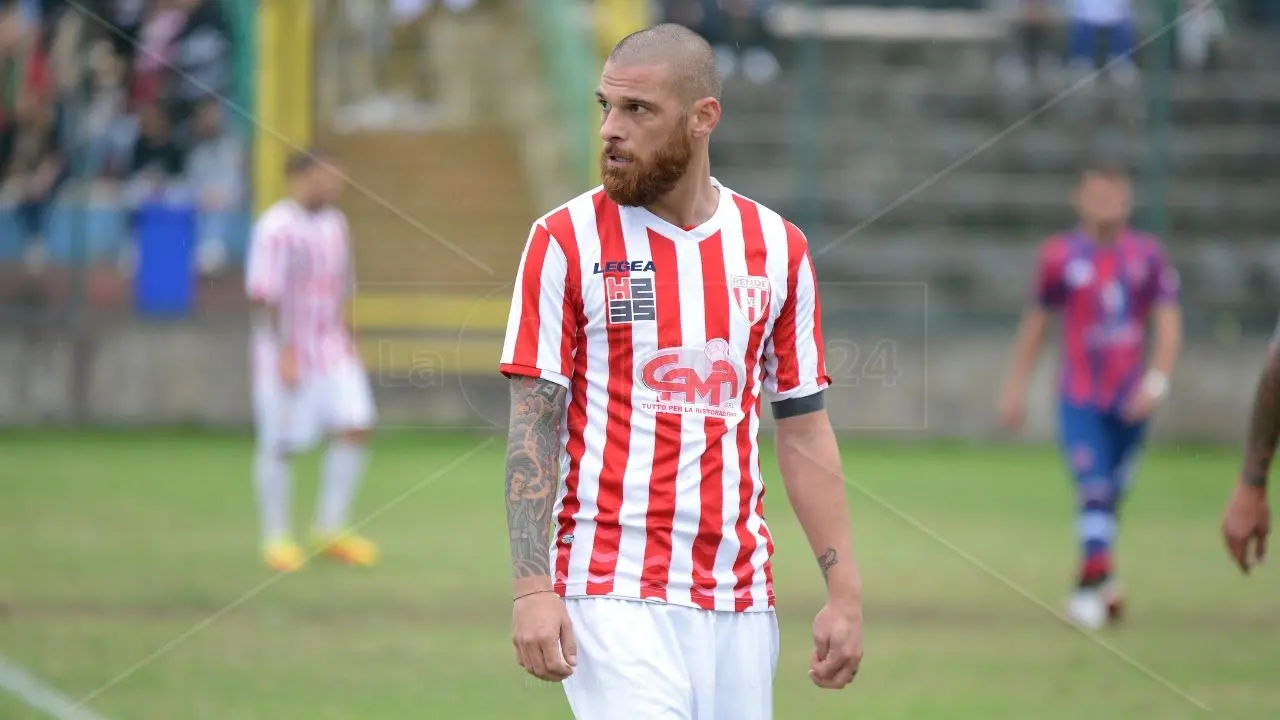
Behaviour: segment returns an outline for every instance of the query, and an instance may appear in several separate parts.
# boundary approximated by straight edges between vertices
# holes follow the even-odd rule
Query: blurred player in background
[[[701,37],[678,25],[662,25],[625,37],[610,54],[600,81],[603,186],[573,200],[534,223],[520,266],[500,368],[512,384],[507,473],[507,506],[514,574],[513,633],[519,662],[531,675],[563,682],[575,717],[587,720],[756,720],[772,717],[772,685],[779,645],[757,438],[762,395],[772,403],[781,476],[826,582],[828,600],[815,619],[810,676],[822,688],[841,688],[854,679],[861,657],[861,590],[839,452],[823,403],[826,376],[816,279],[805,236],[776,213],[723,187],[710,174],[707,143],[721,116],[715,53]]]
[[[1278,324],[1269,346],[1265,364],[1258,381],[1253,402],[1243,466],[1225,513],[1222,530],[1229,552],[1242,571],[1247,573],[1265,558],[1269,533],[1270,517],[1267,490],[1269,474],[1280,436],[1280,324]]]
[[[1078,531],[1082,554],[1077,586],[1068,605],[1068,614],[1082,626],[1095,628],[1119,617],[1122,606],[1113,559],[1118,517],[1145,434],[1148,418],[1166,394],[1182,341],[1178,275],[1155,237],[1130,229],[1131,183],[1122,169],[1096,165],[1083,172],[1075,198],[1080,221],[1076,228],[1050,237],[1040,249],[1036,278],[1036,305],[1025,313],[1013,349],[1013,361],[1001,398],[1001,420],[1011,431],[1022,427],[1027,386],[1045,334],[1049,312],[1061,312],[1064,320],[1059,388],[1061,446],[1076,481],[1079,506]],[[1146,336],[1154,323],[1154,351],[1147,357]]]
[[[337,207],[344,181],[331,158],[316,150],[291,155],[286,168],[289,195],[265,211],[254,227],[247,265],[247,293],[254,306],[255,324],[252,337],[252,386],[257,434],[255,476],[265,560],[276,571],[293,571],[303,564],[305,556],[293,537],[291,522],[292,487],[290,458],[328,437],[319,502],[312,533],[316,549],[332,559],[355,565],[372,565],[376,560],[376,546],[347,529],[348,518],[365,465],[366,442],[376,418],[368,377],[356,350],[349,324],[348,304],[355,286],[347,220]]]

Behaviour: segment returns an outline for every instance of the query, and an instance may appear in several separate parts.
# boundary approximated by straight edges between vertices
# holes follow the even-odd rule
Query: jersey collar
[[[728,214],[732,208],[731,190],[726,189],[716,178],[710,177],[711,184],[719,191],[717,208],[711,217],[699,226],[689,229],[677,226],[642,207],[622,207],[622,212],[635,212],[637,218],[641,218],[644,225],[665,236],[673,238],[685,238],[700,242],[720,231]]]

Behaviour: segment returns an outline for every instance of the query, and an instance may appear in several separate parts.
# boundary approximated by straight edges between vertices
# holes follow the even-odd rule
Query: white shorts
[[[264,447],[276,447],[285,452],[305,452],[327,436],[344,431],[372,428],[376,421],[376,412],[368,375],[358,361],[335,365],[325,373],[305,380],[291,391],[283,387],[276,372],[261,372],[254,375],[253,398],[258,443]]]
[[[574,673],[562,683],[576,720],[770,720],[772,716],[772,686],[779,649],[779,631],[774,612],[718,612],[654,602],[607,598],[570,598],[565,600],[578,650]]]

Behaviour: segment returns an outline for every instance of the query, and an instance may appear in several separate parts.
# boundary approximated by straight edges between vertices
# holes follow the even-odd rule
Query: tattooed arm
[[[565,410],[566,388],[550,381],[528,377],[513,377],[510,383],[511,407],[506,466],[506,505],[513,573],[517,594],[550,589],[552,583],[549,565],[552,509],[556,500],[560,468],[560,435]]]
[[[1267,359],[1256,389],[1243,467],[1228,504],[1222,523],[1222,533],[1230,555],[1242,572],[1249,573],[1252,567],[1265,558],[1270,528],[1270,515],[1267,493],[1268,474],[1280,434],[1280,342],[1280,327],[1269,348]]]
[[[1265,489],[1273,457],[1280,439],[1280,344],[1274,340],[1270,346],[1265,366],[1258,381],[1253,401],[1241,481],[1248,486]]]
[[[859,609],[861,598],[861,581],[852,547],[851,522],[840,455],[833,430],[825,409],[777,419],[776,441],[779,467],[788,497],[815,554],[831,603]]]
[[[778,462],[788,497],[816,556],[827,590],[827,601],[813,621],[814,650],[810,663],[809,677],[819,687],[833,689],[845,687],[857,674],[862,658],[862,592],[860,576],[852,548],[851,523],[840,456],[833,429],[825,409],[792,415],[775,413]]]

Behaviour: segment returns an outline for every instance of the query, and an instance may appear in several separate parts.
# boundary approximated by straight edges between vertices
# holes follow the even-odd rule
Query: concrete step
[[[931,223],[962,217],[998,222],[1003,217],[1057,218],[1069,210],[1069,199],[1076,182],[1075,174],[1007,174],[976,172],[966,169],[940,176],[926,175],[897,187],[873,186],[860,182],[856,168],[823,171],[819,181],[822,205],[856,217],[868,217],[895,203],[898,207],[886,217],[909,215]],[[1249,227],[1254,223],[1272,227],[1280,226],[1280,179],[1230,185],[1201,182],[1195,178],[1174,178],[1167,186],[1167,206],[1176,222],[1184,218],[1226,229]],[[716,170],[718,179],[742,193],[770,205],[770,199],[785,201],[791,187],[779,188],[777,172],[769,168],[721,167]]]
[[[867,231],[833,246],[822,231],[809,236],[824,291],[824,306],[831,303],[828,289],[847,286],[864,296],[880,281],[921,283],[928,286],[931,301],[965,301],[967,307],[997,308],[1026,302],[1041,235],[995,241],[980,235],[961,235],[954,233],[915,234]],[[1280,303],[1280,259],[1274,251],[1276,238],[1257,237],[1250,239],[1198,238],[1166,244],[1171,260],[1180,271],[1185,292],[1198,303],[1221,307]]]
[[[1013,44],[1010,2],[993,12],[987,9],[993,4],[982,0],[970,0],[968,10],[949,9],[940,11],[920,8],[850,7],[846,3],[810,10],[795,3],[780,4],[772,22],[781,56],[792,61],[817,37],[823,57],[830,67],[931,67],[946,75],[983,68]],[[1274,41],[1266,29],[1253,29],[1238,21],[1232,28],[1226,51],[1218,61],[1229,70],[1254,71],[1271,69],[1277,57]],[[1156,3],[1137,3],[1139,36],[1146,41],[1133,54],[1139,65],[1154,63],[1160,44],[1154,40],[1164,26]],[[1053,49],[1065,50],[1067,29],[1061,19],[1051,30]],[[1176,27],[1167,33],[1176,42]]]
[[[981,122],[941,122],[928,131],[909,133],[881,123],[859,125],[857,131],[849,132],[847,122],[830,117],[817,160],[828,168],[845,167],[866,157],[891,155],[894,165],[905,173],[934,172],[963,159],[965,170],[1021,172],[1074,172],[1093,149],[1106,150],[1108,155],[1125,162],[1136,171],[1148,160],[1146,143],[1142,133],[1118,131],[1089,137],[1055,126],[1028,125],[1003,135]],[[1270,126],[1231,127],[1231,132],[1193,128],[1170,127],[1166,140],[1170,170],[1228,181],[1250,181],[1280,175],[1280,135]],[[726,119],[712,136],[713,166],[756,164],[761,167],[784,169],[796,164],[795,119],[781,114]]]
[[[1013,112],[1017,118],[1027,113],[1010,106],[1009,95],[1000,89],[992,72],[972,81],[958,82],[925,69],[892,69],[875,72],[831,72],[822,79],[816,98],[823,111],[850,119],[870,117],[948,119],[975,119],[1008,124]],[[1176,123],[1210,124],[1280,123],[1280,75],[1260,73],[1208,73],[1201,75],[1177,74],[1170,88],[1171,119]],[[726,83],[722,102],[727,116],[755,111],[811,107],[803,78],[789,71],[764,88],[739,81]],[[1029,89],[1018,97],[1027,110],[1045,109],[1036,116],[1042,121],[1069,123],[1074,119],[1059,108],[1091,97],[1091,91],[1084,87],[1073,89],[1068,77],[1059,84]],[[1145,97],[1140,89],[1131,95],[1140,101]]]
[[[325,140],[344,157],[349,173],[361,186],[343,201],[356,239],[357,265],[363,287],[381,289],[473,283],[509,283],[530,225],[536,216],[520,163],[517,143],[505,132],[491,127],[418,133],[371,133],[334,136]]]

